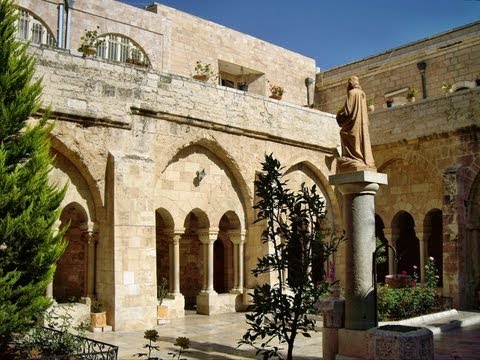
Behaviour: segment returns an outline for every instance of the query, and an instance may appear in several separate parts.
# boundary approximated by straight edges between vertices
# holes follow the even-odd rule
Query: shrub
[[[425,285],[418,285],[418,275],[415,266],[413,270],[413,281],[404,288],[392,288],[387,285],[383,286],[379,286],[377,294],[378,316],[379,320],[383,321],[392,320],[399,320],[418,316],[434,312],[442,309],[440,303],[441,298],[436,292],[435,288],[438,283],[437,267],[436,269],[434,258],[430,256],[425,267]]]

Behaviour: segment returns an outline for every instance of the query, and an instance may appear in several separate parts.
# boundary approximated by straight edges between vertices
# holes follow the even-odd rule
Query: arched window
[[[53,35],[41,20],[28,11],[23,9],[18,9],[19,13],[17,37],[22,40],[26,41],[30,41],[34,44],[45,44],[51,46],[56,46],[56,41]]]
[[[104,40],[97,50],[97,57],[118,62],[124,62],[147,67],[150,67],[150,62],[144,51],[135,43],[130,39],[124,36],[116,34],[107,34],[99,37],[99,40]]]

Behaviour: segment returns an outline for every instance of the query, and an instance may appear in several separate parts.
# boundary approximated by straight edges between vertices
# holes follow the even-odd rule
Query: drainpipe
[[[65,0],[67,7],[67,18],[66,25],[65,44],[65,49],[70,49],[70,43],[71,23],[72,11],[74,7],[76,0]]]
[[[58,48],[63,48],[64,46],[64,4],[62,1],[58,6],[58,31],[57,36],[58,42],[57,44]]]
[[[307,106],[311,105],[310,104],[310,85],[313,84],[314,80],[311,78],[306,78],[305,80],[305,84],[307,91]]]
[[[423,99],[426,99],[427,97],[426,84],[425,72],[426,66],[426,62],[424,61],[417,63],[417,67],[419,70],[421,75],[422,85],[422,91]]]

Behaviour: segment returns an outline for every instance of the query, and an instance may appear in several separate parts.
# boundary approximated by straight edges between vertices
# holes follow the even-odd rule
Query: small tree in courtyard
[[[59,215],[59,207],[64,196],[64,190],[60,190],[48,183],[48,175],[51,168],[52,160],[49,154],[49,134],[52,128],[47,122],[47,115],[34,124],[29,124],[28,119],[40,109],[41,81],[32,82],[35,67],[34,59],[26,53],[28,44],[19,43],[16,39],[16,12],[11,0],[0,0],[0,206],[0,353],[4,353],[6,346],[14,334],[26,331],[33,325],[38,317],[51,303],[44,295],[46,287],[52,281],[56,261],[65,249],[62,233],[55,234],[53,227]]]
[[[263,171],[256,182],[256,193],[261,200],[253,207],[259,211],[257,221],[264,221],[266,226],[262,236],[262,242],[269,245],[271,252],[259,259],[257,265],[252,271],[255,276],[274,272],[278,282],[274,284],[265,284],[255,289],[253,295],[254,311],[246,316],[249,328],[239,343],[252,345],[264,359],[281,358],[278,346],[273,342],[287,343],[287,359],[293,359],[293,349],[297,333],[309,337],[309,331],[314,330],[315,321],[307,316],[314,308],[314,304],[322,294],[327,293],[329,284],[325,280],[325,264],[329,256],[335,252],[340,240],[325,228],[326,216],[324,200],[314,184],[310,189],[302,184],[298,193],[293,193],[286,187],[287,183],[283,178],[281,163],[270,155],[266,155],[262,167]]]

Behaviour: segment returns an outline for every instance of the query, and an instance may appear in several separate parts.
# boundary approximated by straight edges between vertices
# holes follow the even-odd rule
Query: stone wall
[[[475,86],[475,81],[480,75],[480,21],[448,32],[396,48],[360,61],[342,66],[317,74],[316,85],[317,92],[316,97],[317,105],[324,111],[335,113],[337,107],[343,105],[346,94],[346,85],[348,77],[355,75],[359,77],[360,83],[368,98],[373,100],[376,109],[386,108],[385,94],[399,92],[389,97],[395,98],[394,105],[402,105],[406,103],[406,94],[409,88],[414,87],[417,91],[416,99],[422,99],[422,76],[416,65],[420,62],[425,62],[425,90],[428,98],[436,97],[444,94],[442,83],[456,84],[456,88]]]

